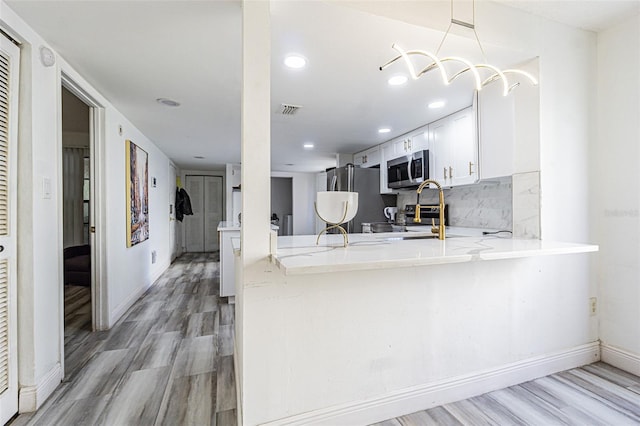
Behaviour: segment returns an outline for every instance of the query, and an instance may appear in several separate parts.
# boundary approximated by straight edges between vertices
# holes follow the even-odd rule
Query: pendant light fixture
[[[431,70],[438,69],[444,84],[448,85],[460,76],[470,71],[474,79],[475,89],[479,91],[489,83],[500,80],[503,86],[502,95],[506,96],[521,83],[510,84],[506,74],[514,74],[524,76],[534,85],[538,84],[537,79],[529,73],[521,70],[515,69],[500,70],[499,68],[487,63],[485,53],[475,28],[475,0],[473,2],[473,22],[470,23],[453,18],[453,0],[451,0],[451,21],[437,49],[435,54],[422,50],[404,50],[396,42],[391,47],[400,54],[380,67],[381,71],[400,59],[403,59],[408,68],[409,73],[414,81]],[[472,30],[485,63],[475,64],[465,58],[454,56],[439,58],[438,55],[453,25],[461,26]],[[409,57],[414,55],[428,57],[432,62],[418,72]],[[449,76],[443,63],[454,63],[463,64],[461,68]],[[483,79],[480,70],[489,70],[488,76]]]

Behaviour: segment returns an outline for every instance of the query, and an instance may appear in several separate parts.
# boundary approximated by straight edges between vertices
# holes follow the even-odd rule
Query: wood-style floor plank
[[[234,306],[227,303],[227,298],[219,298],[219,255],[198,253],[182,255],[123,316],[110,331],[91,332],[90,288],[73,286],[64,289],[68,307],[65,311],[65,380],[38,412],[19,416],[12,424],[21,426],[34,425],[236,425],[235,381],[233,368]]]
[[[563,425],[591,426],[632,425],[640,425],[640,395],[637,391],[640,387],[640,378],[606,364],[600,362],[542,378],[468,399],[377,423],[374,426],[384,426],[444,424],[477,425],[542,425],[546,426]]]

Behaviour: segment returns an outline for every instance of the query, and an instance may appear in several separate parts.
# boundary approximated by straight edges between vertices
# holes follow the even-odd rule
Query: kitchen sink
[[[388,241],[405,240],[410,240],[431,239],[438,239],[438,234],[427,235],[421,234],[423,235],[410,235],[405,234],[386,238],[384,239]],[[446,235],[445,240],[451,238],[459,238],[463,236],[459,235]]]

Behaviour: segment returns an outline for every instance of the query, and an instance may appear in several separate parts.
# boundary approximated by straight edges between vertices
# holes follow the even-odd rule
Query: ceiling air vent
[[[282,104],[281,106],[280,113],[283,115],[292,115],[296,114],[301,107],[302,106],[298,106],[289,104]]]

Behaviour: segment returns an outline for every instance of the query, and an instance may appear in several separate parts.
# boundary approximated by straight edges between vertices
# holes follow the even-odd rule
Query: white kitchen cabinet
[[[429,126],[424,126],[415,132],[411,135],[411,144],[412,152],[417,152],[429,149]]]
[[[451,186],[451,181],[449,171],[450,164],[449,129],[450,131],[449,121],[449,117],[446,117],[430,124],[429,128],[430,140],[430,178],[435,180],[444,186]]]
[[[475,110],[474,108],[468,108],[451,116],[451,159],[452,169],[450,172],[450,176],[453,186],[475,183],[478,179],[478,149]]]
[[[364,168],[378,166],[381,164],[380,146],[375,146],[368,149],[354,154],[354,165],[359,166]]]
[[[393,141],[394,150],[395,158],[413,153],[414,152],[412,146],[412,141],[411,137],[405,136]]]
[[[408,134],[392,141],[393,149],[393,158],[397,158],[402,156],[407,155],[424,150],[429,149],[428,124]]]
[[[507,176],[511,176],[514,172],[515,122],[515,95],[511,94],[506,97],[502,95],[502,84],[489,84],[478,93],[478,127],[480,174],[480,179],[486,179]]]
[[[469,107],[435,122],[429,125],[429,146],[431,159],[430,164],[433,168],[430,172],[430,177],[436,180],[444,186],[454,186],[475,183],[478,179],[478,147],[476,133],[476,122],[473,107]]]
[[[396,158],[394,145],[394,141],[390,141],[380,145],[381,160],[380,169],[380,194],[388,194],[395,193],[393,189],[388,188],[387,183],[387,161]]]

